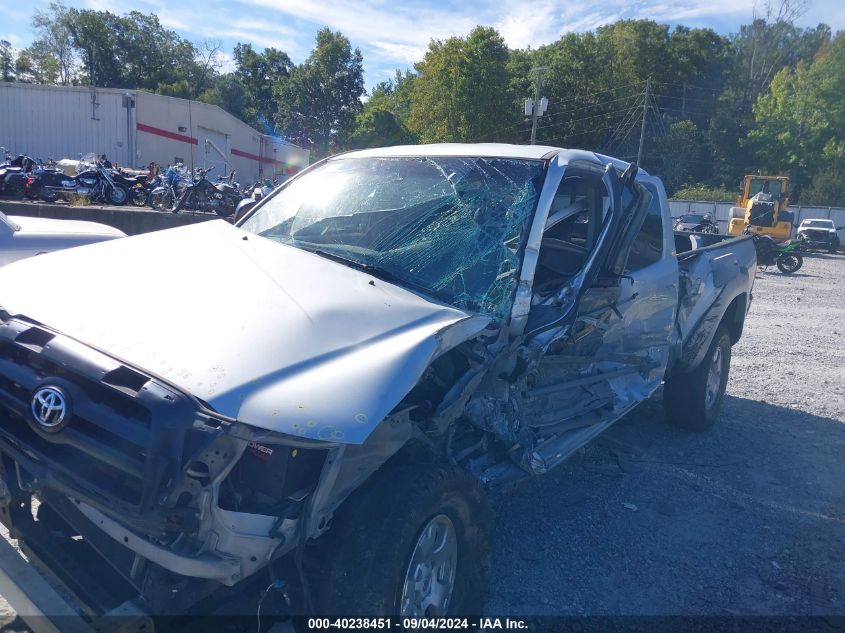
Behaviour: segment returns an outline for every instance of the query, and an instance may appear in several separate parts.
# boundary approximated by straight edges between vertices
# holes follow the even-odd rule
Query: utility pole
[[[542,83],[542,75],[546,68],[547,67],[541,66],[533,69],[537,74],[535,85],[535,89],[534,98],[532,104],[532,124],[530,142],[531,145],[536,144],[536,134],[538,123],[538,119],[541,114],[541,103],[540,94]]]
[[[641,165],[645,134],[650,88],[650,78],[647,79],[644,96],[643,112],[642,116],[641,129],[637,159],[637,166]]]

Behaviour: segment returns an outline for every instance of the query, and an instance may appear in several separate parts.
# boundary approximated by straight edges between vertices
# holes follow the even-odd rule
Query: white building
[[[14,154],[23,153],[37,159],[75,158],[88,153],[106,154],[112,162],[131,167],[143,167],[154,161],[163,166],[181,161],[188,167],[215,167],[212,177],[235,170],[240,183],[292,174],[308,165],[309,151],[255,130],[221,108],[209,104],[134,90],[55,86],[0,82],[0,145]]]

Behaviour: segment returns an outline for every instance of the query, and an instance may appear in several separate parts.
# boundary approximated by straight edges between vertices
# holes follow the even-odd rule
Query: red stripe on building
[[[282,164],[281,162],[275,159],[267,157],[261,157],[261,156],[233,148],[230,154],[265,163],[275,163]]]
[[[267,157],[263,157],[247,152],[233,148],[230,150],[232,155],[234,155],[264,163],[269,163],[282,166],[286,165],[281,161]],[[285,167],[284,172],[285,174],[290,175],[298,172],[300,168],[294,167]]]
[[[171,139],[195,145],[198,145],[198,140],[189,136],[176,133],[152,126],[141,123],[137,123],[136,126],[137,130],[149,133]]]

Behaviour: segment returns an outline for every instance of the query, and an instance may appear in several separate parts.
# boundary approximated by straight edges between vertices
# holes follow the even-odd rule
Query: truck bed
[[[724,316],[733,340],[738,340],[745,314],[750,303],[756,267],[756,253],[752,238],[682,232],[674,232],[675,245],[679,268],[679,298],[676,325],[679,342],[674,359],[670,364],[669,373],[688,370],[697,367]]]

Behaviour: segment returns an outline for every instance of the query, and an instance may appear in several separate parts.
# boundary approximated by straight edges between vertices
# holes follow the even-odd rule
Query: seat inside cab
[[[561,183],[552,202],[541,245],[534,282],[534,292],[541,296],[552,292],[581,269],[593,248],[604,217],[608,209],[610,199],[600,178],[575,175],[565,178]]]

